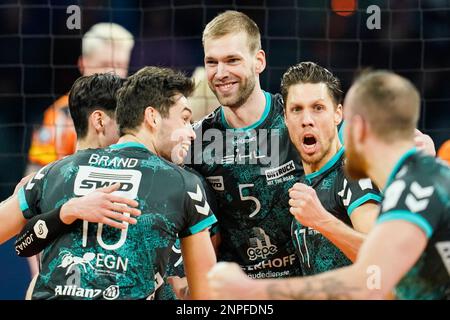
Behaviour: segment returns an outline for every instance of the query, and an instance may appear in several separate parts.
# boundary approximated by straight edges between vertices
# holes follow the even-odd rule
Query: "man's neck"
[[[241,128],[249,126],[255,123],[260,120],[264,112],[266,103],[266,99],[264,93],[259,86],[260,85],[255,85],[255,88],[252,93],[244,104],[239,107],[235,108],[231,108],[226,106],[223,107],[226,120],[229,125],[234,128]]]
[[[100,148],[102,147],[99,142],[98,139],[91,137],[88,136],[82,139],[78,139],[77,142],[76,147],[76,151],[83,150],[91,148],[92,149]]]
[[[327,155],[317,163],[307,163],[302,160],[302,162],[305,174],[310,174],[318,171],[328,163],[332,158],[332,157],[336,155],[341,148],[342,146],[338,137],[338,135],[336,135],[336,137],[333,141],[330,147],[330,149]]]
[[[400,159],[406,152],[414,147],[413,141],[402,141],[394,144],[380,143],[372,148],[371,149],[371,153],[366,156],[368,163],[368,175],[382,191],[386,186],[387,181],[394,168]]]
[[[153,139],[149,138],[145,132],[139,131],[139,132],[131,134],[126,134],[120,137],[118,144],[122,143],[131,142],[135,142],[139,143],[143,145],[149,150],[154,153],[157,154],[156,149],[153,142]]]

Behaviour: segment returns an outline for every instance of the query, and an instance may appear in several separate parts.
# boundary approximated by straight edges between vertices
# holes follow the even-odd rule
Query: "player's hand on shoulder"
[[[328,212],[325,209],[322,205],[317,195],[315,190],[311,187],[301,183],[296,183],[289,191],[290,201],[289,199],[290,212],[296,219],[300,223],[305,226],[313,228],[317,230],[319,229],[321,225],[330,220],[333,216]]]
[[[131,216],[137,217],[141,214],[140,210],[135,208],[138,206],[138,202],[134,200],[111,194],[120,188],[120,183],[117,183],[104,188],[100,188],[85,196],[77,198],[73,198],[61,207],[60,219],[66,224],[70,224],[79,219],[94,223],[102,223],[120,229],[126,229],[127,223],[136,224],[137,220]]]

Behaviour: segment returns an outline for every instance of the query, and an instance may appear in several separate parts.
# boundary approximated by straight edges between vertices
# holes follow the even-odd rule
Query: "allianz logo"
[[[103,290],[99,289],[88,289],[76,286],[77,285],[57,285],[54,292],[54,296],[69,296],[76,297],[93,299],[99,297],[101,294],[104,299],[109,300],[114,300],[118,298],[120,294],[119,286],[115,285],[111,285],[107,288]]]

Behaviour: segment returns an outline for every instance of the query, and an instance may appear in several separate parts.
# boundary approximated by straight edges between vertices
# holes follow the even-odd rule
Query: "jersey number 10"
[[[103,225],[102,223],[98,223],[97,233],[96,237],[97,241],[101,247],[107,250],[115,250],[121,247],[125,242],[127,237],[128,227],[128,222],[123,222],[126,224],[126,228],[121,230],[121,232],[120,239],[114,244],[106,244],[103,240],[102,233],[103,235]],[[83,221],[83,234],[82,243],[83,247],[87,247],[87,238],[89,223],[88,221]],[[129,217],[131,215],[128,213],[124,213],[125,215]]]

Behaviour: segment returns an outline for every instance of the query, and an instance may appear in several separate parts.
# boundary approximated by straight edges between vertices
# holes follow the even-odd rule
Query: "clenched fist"
[[[289,199],[290,213],[294,216],[296,220],[304,226],[312,228],[319,231],[320,227],[329,222],[333,217],[322,205],[318,198],[315,190],[311,187],[301,183],[296,183],[289,191],[290,201]]]
[[[208,280],[212,299],[228,300],[241,299],[252,299],[256,298],[251,294],[252,285],[254,281],[249,278],[236,263],[224,262],[218,262],[211,270],[208,274]]]

